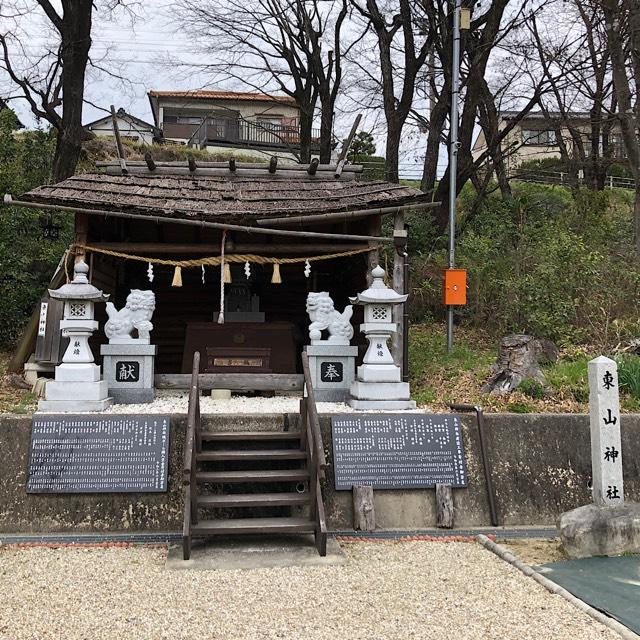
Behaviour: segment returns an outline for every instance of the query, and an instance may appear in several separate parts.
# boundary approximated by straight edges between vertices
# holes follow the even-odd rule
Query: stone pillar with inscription
[[[101,346],[101,352],[103,359],[104,378],[108,382],[109,392],[116,403],[125,404],[152,402],[155,398],[154,379],[154,362],[158,346],[150,344],[150,332],[153,328],[151,320],[155,307],[155,297],[153,292],[133,289],[127,298],[125,306],[118,311],[111,302],[107,304],[108,321],[105,325],[105,331],[110,343]]]
[[[63,318],[60,322],[60,329],[63,337],[69,337],[69,344],[63,356],[61,364],[55,368],[55,379],[47,382],[45,389],[45,399],[39,401],[38,410],[46,412],[72,412],[101,411],[111,405],[113,400],[108,394],[108,385],[101,377],[100,367],[96,364],[88,341],[93,332],[98,328],[98,323],[94,318],[94,303],[106,301],[110,297],[89,283],[87,276],[90,267],[83,261],[75,263],[73,280],[56,290],[48,290],[51,298],[64,301]]]
[[[602,356],[589,362],[588,371],[590,394],[590,423],[593,503],[564,513],[559,517],[558,526],[563,546],[568,555],[574,559],[599,555],[615,555],[640,552],[640,503],[625,502],[624,496],[618,378],[616,361]]]
[[[588,363],[591,443],[593,494],[594,505],[602,506],[618,506],[624,503],[619,400],[617,365],[614,360],[601,356]]]
[[[310,292],[307,298],[307,312],[310,318],[309,335],[311,344],[304,348],[309,357],[310,372],[316,401],[344,402],[348,399],[350,387],[355,377],[355,361],[359,347],[349,345],[354,332],[350,321],[352,314],[352,305],[347,306],[341,314],[335,309],[333,301],[327,292]],[[329,334],[323,338],[323,333]]]

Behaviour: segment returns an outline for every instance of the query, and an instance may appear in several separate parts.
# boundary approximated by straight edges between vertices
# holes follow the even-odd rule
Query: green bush
[[[518,386],[517,390],[521,392],[525,395],[533,399],[542,399],[545,395],[545,390],[544,385],[537,380],[533,379],[523,379]]]
[[[582,189],[574,198],[567,189],[545,185],[515,184],[513,199],[505,201],[495,194],[487,198],[479,208],[474,206],[475,193],[469,187],[461,194],[456,260],[459,267],[468,270],[467,306],[456,309],[456,319],[489,329],[494,334],[527,333],[552,339],[561,345],[589,343],[601,351],[639,333],[637,302],[640,292],[640,265],[628,257],[634,253],[631,208],[629,197],[608,191],[596,194]],[[446,265],[446,244],[431,231],[425,219],[416,237],[420,245],[412,250],[412,319],[442,318],[441,285],[442,270]]]
[[[620,391],[626,392],[636,400],[640,400],[640,356],[630,355],[628,356],[621,356],[616,359],[618,367],[618,382]]]
[[[0,218],[0,319],[0,345],[9,346],[15,341],[38,302],[45,289],[71,238],[73,217],[68,214],[49,215],[36,209],[3,208]],[[28,190],[48,181],[54,145],[54,138],[46,132],[41,131],[15,132],[15,116],[9,109],[2,109],[0,113],[0,197],[7,193],[17,196]],[[61,226],[59,239],[55,241],[43,239],[43,226],[46,222]]]

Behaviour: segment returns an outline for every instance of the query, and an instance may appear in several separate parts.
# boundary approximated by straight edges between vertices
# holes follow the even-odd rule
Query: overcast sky
[[[111,104],[149,122],[153,121],[147,91],[168,89],[181,90],[208,88],[213,89],[249,90],[241,85],[215,84],[202,68],[206,62],[190,35],[181,30],[172,21],[170,0],[154,0],[136,4],[135,15],[119,12],[110,19],[102,14],[95,15],[92,37],[91,57],[95,64],[106,68],[107,72],[89,68],[85,96],[88,102],[84,107],[83,122],[90,122],[104,115]],[[25,52],[30,56],[36,55],[55,39],[45,20],[37,10],[21,22],[29,37],[21,39],[28,44]],[[408,128],[401,156],[402,173],[404,177],[418,177],[421,172],[424,138]],[[368,113],[363,128],[376,132],[377,153],[384,154],[383,117],[382,113]],[[27,127],[38,125],[24,100],[12,100],[11,104]],[[335,130],[338,139],[347,136],[354,114],[338,113]],[[4,78],[0,78],[0,96],[15,96],[20,94]],[[33,6],[35,2],[24,0],[25,4]],[[2,31],[8,29],[6,19]],[[125,81],[120,80],[113,75],[123,77]]]

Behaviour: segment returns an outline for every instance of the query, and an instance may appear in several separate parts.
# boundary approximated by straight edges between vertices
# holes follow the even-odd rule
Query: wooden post
[[[349,134],[342,148],[337,161],[336,169],[334,174],[335,178],[340,178],[347,160],[348,152],[356,133],[358,127],[362,118],[362,114],[358,114],[353,124]]]
[[[89,217],[87,214],[75,213],[75,243],[82,245],[87,244],[89,223]],[[75,263],[86,259],[86,253],[84,249],[76,249],[75,258]]]
[[[371,249],[367,254],[367,287],[372,284],[373,280],[371,273],[374,267],[378,266],[380,261],[379,250],[379,244],[374,241],[369,241],[368,243]],[[369,223],[369,230],[372,236],[377,236],[381,231],[381,226],[382,220],[381,216],[375,216],[370,218]]]
[[[452,493],[452,489],[450,485],[437,484],[435,489],[436,503],[436,526],[439,528],[446,528],[451,529],[454,525],[454,509]]]
[[[146,163],[149,170],[149,171],[153,171],[156,169],[156,165],[152,155],[150,151],[146,151],[144,155],[144,158]]]
[[[375,513],[373,493],[373,488],[369,485],[354,485],[352,489],[353,493],[353,522],[354,530],[367,531],[371,531],[375,530]]]
[[[116,140],[116,144],[120,167],[121,171],[123,175],[127,175],[128,172],[124,150],[121,139],[120,134],[119,127],[117,121],[117,116],[116,111],[114,105],[110,105],[110,109],[112,118],[112,124],[114,135]]]
[[[394,216],[394,237],[398,239],[402,239],[402,234],[404,234],[404,247],[399,246],[400,243],[394,243],[394,256],[392,286],[395,291],[400,294],[405,294],[404,267],[404,254],[406,247],[405,212],[399,211]],[[404,309],[404,305],[397,304],[393,308],[393,321],[396,325],[396,331],[392,337],[392,354],[396,365],[403,369],[404,349],[404,324],[403,319]]]

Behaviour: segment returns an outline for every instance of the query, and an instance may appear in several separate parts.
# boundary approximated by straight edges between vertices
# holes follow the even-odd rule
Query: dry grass
[[[11,357],[10,354],[0,352],[0,413],[31,413],[35,408],[35,396],[28,390],[19,386],[20,381],[19,377],[7,373],[7,366]]]
[[[444,325],[412,325],[410,341],[410,366],[412,394],[420,406],[437,411],[448,411],[450,403],[479,404],[488,412],[541,413],[588,413],[588,390],[586,386],[586,365],[589,349],[566,351],[561,351],[560,362],[543,368],[548,382],[542,398],[533,398],[517,390],[507,396],[493,396],[481,393],[480,389],[491,375],[491,367],[497,357],[498,341],[481,330],[464,327],[456,327],[453,354],[447,354],[445,338],[446,332]],[[638,411],[637,402],[622,396],[622,409],[628,411]]]

